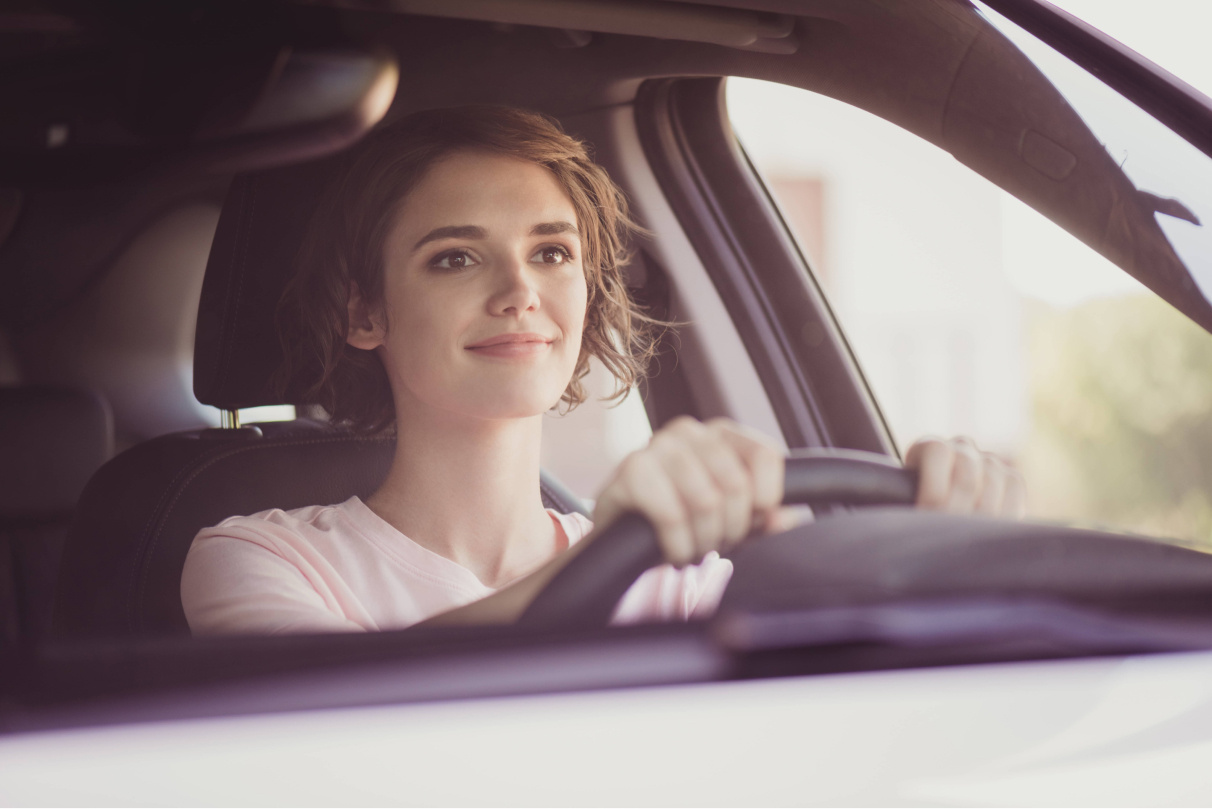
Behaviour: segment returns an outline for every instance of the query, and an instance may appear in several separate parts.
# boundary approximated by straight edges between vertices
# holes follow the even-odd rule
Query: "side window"
[[[593,360],[585,382],[590,398],[570,412],[562,415],[553,410],[544,416],[541,463],[544,469],[582,498],[592,500],[625,455],[646,445],[653,432],[638,391],[634,390],[621,402],[606,402],[602,400],[615,391],[615,380],[601,364]]]
[[[925,141],[855,107],[799,89],[757,81],[730,79],[727,99],[733,127],[770,191],[831,303],[901,450],[922,435],[968,435],[1017,464],[1027,480],[1030,517],[1096,524],[1212,545],[1212,338],[1118,268],[1040,215]]]

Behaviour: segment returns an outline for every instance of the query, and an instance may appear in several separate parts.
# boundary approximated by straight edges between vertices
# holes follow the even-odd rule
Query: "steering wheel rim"
[[[606,627],[621,597],[644,571],[661,563],[662,557],[653,526],[641,515],[628,512],[614,522],[552,578],[516,622],[525,627],[555,629],[592,629]],[[887,456],[853,450],[815,449],[793,451],[786,460],[784,504],[912,505],[916,499],[917,475]]]

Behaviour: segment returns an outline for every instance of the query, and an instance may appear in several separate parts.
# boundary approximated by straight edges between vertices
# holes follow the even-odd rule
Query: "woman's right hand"
[[[783,496],[785,457],[780,448],[767,438],[728,419],[714,419],[704,423],[689,417],[678,417],[656,433],[647,447],[627,456],[598,496],[594,516],[595,525],[604,528],[625,512],[638,512],[655,527],[665,560],[679,567],[700,561],[709,551],[727,551],[757,529],[769,531],[785,528],[779,508]]]

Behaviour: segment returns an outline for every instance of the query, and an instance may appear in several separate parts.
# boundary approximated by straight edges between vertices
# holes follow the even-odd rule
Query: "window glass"
[[[249,408],[244,408],[239,411],[240,424],[247,424],[261,422],[292,421],[298,416],[294,405],[268,405]]]
[[[1137,0],[1048,0],[1054,5],[1060,7],[1122,43],[1206,94],[1212,96],[1212,60],[1207,59],[1207,32],[1212,26],[1212,5],[1205,0],[1151,0],[1145,7]]]
[[[1212,338],[1095,251],[934,146],[874,116],[838,101],[792,87],[731,78],[727,100],[734,129],[775,198],[832,305],[902,451],[920,435],[968,435],[1014,462],[1026,476],[1031,517],[1112,527],[1212,545]]]

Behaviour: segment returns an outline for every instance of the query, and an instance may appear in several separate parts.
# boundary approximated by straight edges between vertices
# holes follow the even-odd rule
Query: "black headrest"
[[[273,404],[310,404],[294,390],[281,397],[273,395],[268,381],[283,360],[274,323],[279,298],[293,270],[295,258],[316,203],[337,160],[330,159],[236,177],[228,192],[209,256],[198,313],[194,358],[194,393],[200,402],[227,410]]]
[[[111,413],[105,401],[95,394],[84,390],[52,387],[0,387],[0,470],[0,521],[15,522],[60,517],[72,511],[88,479],[113,454],[113,423]]]

